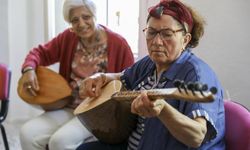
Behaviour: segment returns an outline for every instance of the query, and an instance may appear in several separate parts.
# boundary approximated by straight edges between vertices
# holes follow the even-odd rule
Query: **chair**
[[[11,72],[7,66],[3,64],[0,63],[0,100],[1,104],[0,113],[0,126],[3,140],[4,144],[6,150],[9,150],[9,147],[6,134],[5,129],[3,125],[4,124],[2,124],[6,117],[8,112],[9,97],[10,83],[11,76]]]
[[[226,100],[225,102],[224,100],[225,114],[225,120],[226,130],[225,134],[226,146],[226,150],[250,150],[250,113],[248,109],[242,105],[238,103],[232,101]]]

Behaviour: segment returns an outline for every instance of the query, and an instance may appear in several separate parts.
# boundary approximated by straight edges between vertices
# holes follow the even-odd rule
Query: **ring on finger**
[[[138,115],[143,116],[143,113],[141,111],[137,111],[137,113]]]
[[[142,112],[138,115],[143,116],[144,116],[144,112],[143,114]]]
[[[141,114],[141,112],[137,110],[136,112],[137,114]]]
[[[32,87],[33,86],[29,85],[28,84],[27,89],[31,89]]]

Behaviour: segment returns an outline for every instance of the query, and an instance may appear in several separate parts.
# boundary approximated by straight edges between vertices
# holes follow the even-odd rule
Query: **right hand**
[[[98,97],[101,93],[101,88],[105,85],[106,81],[106,76],[102,73],[99,73],[95,74],[89,77],[84,79],[81,83],[79,87],[79,96],[80,98],[93,97]]]
[[[39,91],[39,85],[38,81],[37,76],[34,70],[31,70],[26,72],[22,75],[21,79],[22,77],[22,81],[23,81],[21,86],[25,89],[26,89],[26,90],[30,95],[35,96],[36,96],[38,91]]]

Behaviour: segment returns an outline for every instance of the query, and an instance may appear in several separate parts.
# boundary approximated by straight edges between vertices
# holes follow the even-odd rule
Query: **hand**
[[[95,74],[87,78],[82,81],[81,82],[79,88],[79,96],[82,100],[83,99],[87,97],[96,97],[100,95],[101,93],[101,89],[106,83],[106,76],[102,73],[98,73],[96,74]]]
[[[38,91],[39,91],[39,85],[36,74],[34,70],[30,70],[26,72],[22,75],[21,79],[22,77],[22,85],[25,90],[26,88],[26,90],[30,95],[35,96],[36,96]]]
[[[161,112],[165,105],[165,100],[163,99],[158,99],[153,101],[149,99],[146,93],[147,92],[143,92],[135,99],[134,99],[131,105],[131,112],[137,114],[141,116],[149,117],[153,117],[158,116]]]

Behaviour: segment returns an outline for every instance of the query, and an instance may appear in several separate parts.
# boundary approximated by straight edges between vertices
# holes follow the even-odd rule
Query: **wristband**
[[[29,71],[34,70],[32,67],[26,67],[28,68],[24,68],[22,71],[22,75],[23,74]]]

